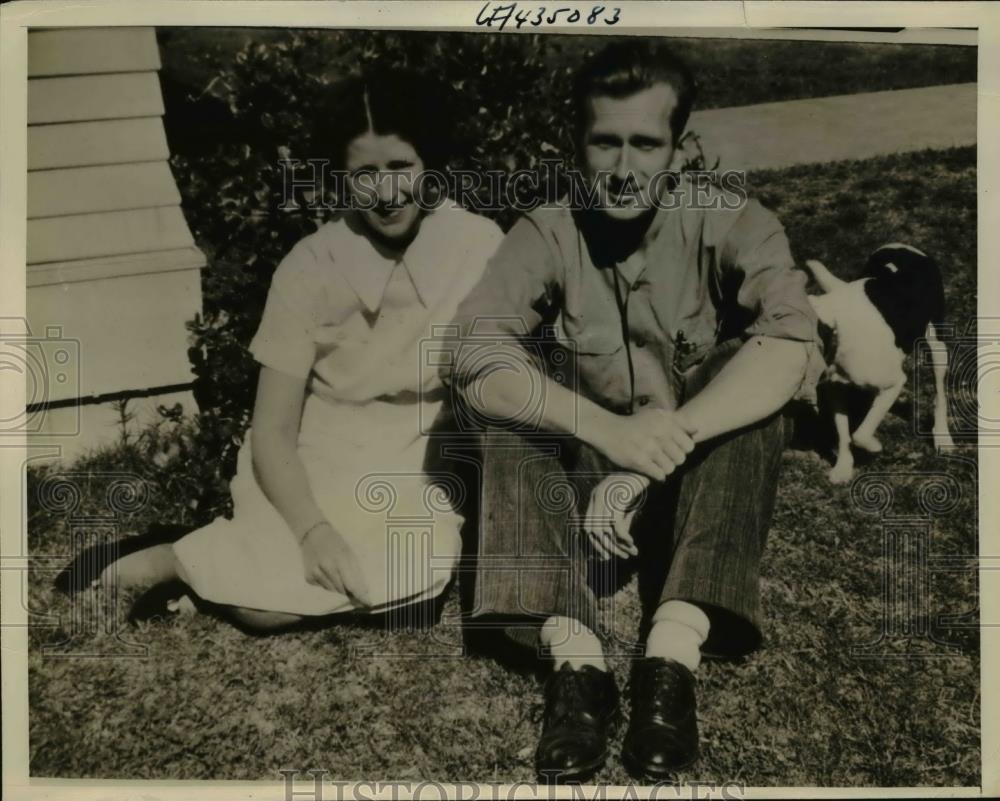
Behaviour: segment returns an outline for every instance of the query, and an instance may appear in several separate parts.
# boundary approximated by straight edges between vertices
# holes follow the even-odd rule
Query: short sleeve
[[[479,227],[479,234],[477,237],[477,245],[480,252],[485,255],[486,263],[496,253],[505,238],[503,230],[494,222],[485,218],[480,218],[482,221]]]
[[[497,362],[506,364],[512,359],[523,361],[528,356],[518,347],[501,347],[499,343],[515,341],[530,334],[543,319],[540,310],[546,303],[556,279],[556,272],[551,249],[538,225],[529,217],[522,217],[503,238],[492,258],[488,261],[482,278],[460,305],[455,318],[454,334],[448,344],[454,355],[441,370],[444,381],[456,380],[460,385]]]
[[[803,342],[806,347],[808,359],[802,382],[795,397],[815,403],[815,386],[825,368],[816,314],[806,294],[807,275],[796,267],[784,229],[775,215],[754,200],[750,200],[725,235],[719,246],[721,270],[730,276],[736,273],[739,279],[736,303],[748,313],[749,324],[743,336],[767,336]]]
[[[300,243],[280,263],[274,274],[260,325],[248,349],[260,364],[294,377],[308,378],[316,359],[316,344],[314,331],[318,318],[316,306],[318,300],[323,297],[323,289],[317,282],[318,273],[315,257],[309,249]]]

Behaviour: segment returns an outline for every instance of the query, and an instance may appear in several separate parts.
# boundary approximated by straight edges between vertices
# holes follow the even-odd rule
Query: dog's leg
[[[948,407],[945,386],[945,379],[948,366],[948,355],[947,346],[937,336],[936,329],[933,323],[929,323],[926,330],[926,337],[930,350],[935,382],[935,396],[934,419],[932,432],[935,448],[939,453],[954,450],[955,446],[949,431],[948,420]]]
[[[901,372],[896,381],[889,387],[879,390],[866,416],[851,437],[853,444],[860,448],[873,453],[882,452],[882,445],[875,436],[875,432],[890,409],[897,399],[905,383],[905,374]]]
[[[823,292],[828,293],[836,289],[847,285],[848,282],[842,280],[833,275],[826,267],[823,263],[817,260],[806,260],[805,263]]]
[[[830,386],[831,402],[834,414],[834,420],[837,436],[837,452],[836,461],[828,475],[831,482],[835,484],[843,484],[849,482],[852,478],[854,466],[847,410],[847,388],[844,384],[835,383]]]

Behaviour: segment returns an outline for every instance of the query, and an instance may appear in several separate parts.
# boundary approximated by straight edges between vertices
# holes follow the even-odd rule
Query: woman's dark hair
[[[677,97],[677,104],[671,114],[670,124],[674,145],[678,142],[689,117],[696,93],[696,85],[690,69],[663,43],[636,38],[609,45],[590,58],[576,74],[573,92],[573,102],[576,118],[575,122],[578,142],[586,127],[589,113],[588,100],[596,96],[624,98],[649,88],[658,83],[670,85]]]
[[[378,135],[396,135],[413,145],[428,170],[443,170],[452,154],[452,124],[448,114],[449,106],[443,87],[432,78],[402,69],[388,70],[375,68],[342,80],[331,86],[325,101],[318,110],[315,145],[332,163],[333,169],[344,170],[347,147],[351,141],[371,129]]]

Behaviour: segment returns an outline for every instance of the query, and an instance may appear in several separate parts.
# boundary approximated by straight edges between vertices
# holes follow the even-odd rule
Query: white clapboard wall
[[[206,261],[194,243],[180,207],[181,198],[168,163],[169,152],[162,121],[164,109],[158,74],[160,61],[154,28],[45,29],[28,32],[27,322],[32,336],[67,339],[80,360],[71,380],[49,382],[45,388],[45,400],[65,409],[49,411],[42,435],[64,433],[66,415],[82,416],[79,409],[116,395],[155,396],[159,390],[174,395],[191,381],[186,324],[201,308],[200,271]],[[78,431],[76,438],[92,446],[116,431],[104,432],[100,413],[92,408],[85,413],[102,432]]]

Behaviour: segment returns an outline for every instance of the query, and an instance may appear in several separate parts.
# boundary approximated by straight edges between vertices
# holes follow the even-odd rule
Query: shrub
[[[570,66],[601,44],[540,35],[496,36],[465,34],[275,30],[252,34],[231,58],[220,48],[200,48],[192,57],[208,62],[197,66],[213,76],[197,94],[179,88],[164,70],[168,134],[174,155],[171,162],[182,194],[186,218],[210,262],[203,276],[203,313],[189,324],[193,339],[190,356],[195,376],[194,394],[200,410],[197,441],[199,452],[216,455],[200,467],[203,495],[198,504],[207,519],[227,507],[225,484],[234,469],[236,452],[250,419],[257,369],[246,348],[258,325],[273,271],[292,246],[325,219],[325,213],[310,210],[304,201],[295,209],[283,209],[283,175],[280,158],[308,160],[324,153],[314,134],[312,115],[333,80],[371,62],[414,69],[444,83],[452,91],[458,148],[451,167],[481,171],[533,168],[544,158],[571,160]],[[490,214],[506,229],[517,215],[508,209]],[[159,35],[168,39],[175,33],[169,28]],[[574,51],[570,60],[562,51],[569,46]]]

